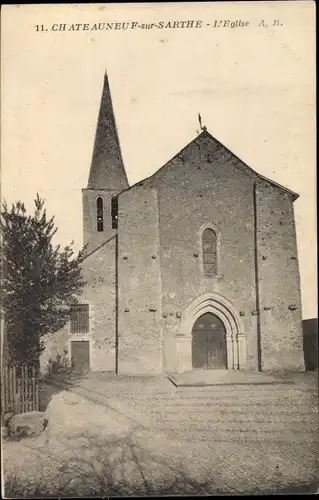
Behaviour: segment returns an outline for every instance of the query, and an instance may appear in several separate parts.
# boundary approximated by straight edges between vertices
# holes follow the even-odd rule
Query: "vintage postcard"
[[[249,2],[4,5],[1,18],[1,398],[2,494],[6,498],[87,497],[309,493],[318,490],[318,359],[316,237],[315,5],[313,1]]]

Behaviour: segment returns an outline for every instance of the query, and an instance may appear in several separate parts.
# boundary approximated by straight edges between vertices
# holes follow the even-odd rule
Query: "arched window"
[[[103,201],[102,197],[98,197],[96,201],[97,209],[97,230],[98,232],[102,232],[104,230],[103,213]]]
[[[215,276],[217,273],[217,237],[215,231],[212,229],[208,228],[204,230],[202,237],[203,264],[204,276]]]

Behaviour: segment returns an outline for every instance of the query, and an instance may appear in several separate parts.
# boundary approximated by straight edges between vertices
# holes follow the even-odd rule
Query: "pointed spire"
[[[105,72],[103,89],[98,120],[97,126],[92,160],[89,177],[88,186],[89,189],[107,189],[121,191],[128,187],[128,182],[123,162],[114,114],[110,90],[107,73]]]

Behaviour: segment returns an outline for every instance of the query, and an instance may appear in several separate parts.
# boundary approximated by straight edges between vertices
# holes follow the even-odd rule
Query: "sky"
[[[294,203],[301,279],[303,318],[317,317],[317,297],[315,101],[315,45],[314,2],[286,2],[192,3],[179,4],[61,5],[6,6],[2,7],[1,54],[1,181],[2,199],[10,203],[19,199],[24,201],[30,211],[37,191],[45,200],[48,213],[54,215],[58,227],[57,242],[64,245],[73,240],[76,250],[82,246],[82,205],[81,190],[87,183],[104,75],[107,69],[125,167],[131,184],[153,173],[197,135],[199,111],[209,132],[257,172],[297,192],[301,197]],[[106,22],[155,23],[185,20],[201,21],[201,28],[110,29],[101,31],[92,30],[93,24]],[[241,21],[250,25],[231,28],[222,24],[226,21]],[[74,23],[89,25],[89,30],[72,31]],[[52,25],[66,24],[67,31],[53,31]],[[44,31],[37,31],[35,25],[43,26]],[[213,27],[215,21],[220,24],[218,28]]]

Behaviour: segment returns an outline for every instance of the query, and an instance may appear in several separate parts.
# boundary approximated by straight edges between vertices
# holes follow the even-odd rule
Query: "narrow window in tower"
[[[112,225],[112,229],[117,229],[118,225],[118,199],[119,198],[115,197],[111,199],[111,207]]]
[[[217,239],[215,231],[209,228],[204,230],[202,238],[203,256],[203,260],[204,276],[215,276],[217,273]]]
[[[97,204],[97,230],[98,232],[102,232],[104,230],[103,211],[103,201],[102,197],[98,197],[96,202]]]

